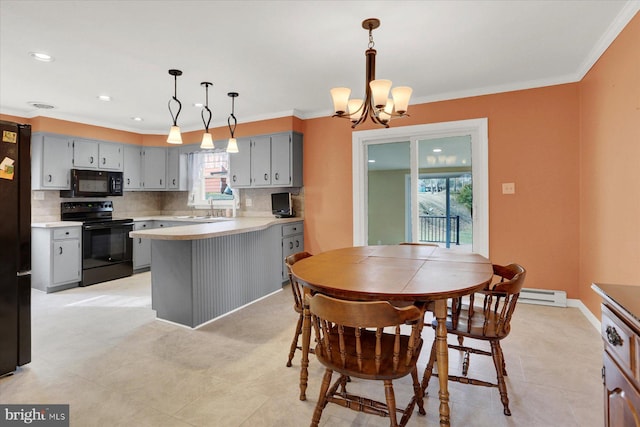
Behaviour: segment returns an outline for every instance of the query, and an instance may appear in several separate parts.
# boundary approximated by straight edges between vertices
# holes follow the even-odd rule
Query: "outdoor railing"
[[[446,216],[420,216],[420,242],[454,243],[459,246],[460,242],[460,216],[450,216],[448,225]],[[447,240],[447,231],[449,237]]]

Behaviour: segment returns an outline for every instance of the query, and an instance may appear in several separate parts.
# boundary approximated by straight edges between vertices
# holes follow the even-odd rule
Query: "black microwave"
[[[77,169],[70,169],[70,190],[60,190],[60,197],[94,197],[123,196],[123,173],[114,171],[85,170]]]

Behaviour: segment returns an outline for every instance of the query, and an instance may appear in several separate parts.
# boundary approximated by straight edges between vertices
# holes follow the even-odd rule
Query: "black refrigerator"
[[[16,368],[31,361],[31,206],[30,202],[31,192],[30,162],[31,130],[30,126],[0,120],[0,341],[0,376],[14,372]]]

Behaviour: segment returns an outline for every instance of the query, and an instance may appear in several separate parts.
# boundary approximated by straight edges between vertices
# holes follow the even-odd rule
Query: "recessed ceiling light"
[[[132,120],[140,122],[143,121],[143,118],[139,117],[131,117]]]
[[[44,62],[50,62],[55,61],[53,57],[45,53],[41,52],[29,52],[29,55],[36,60]]]
[[[97,98],[102,101],[109,102],[107,101],[111,101],[111,97],[108,95],[99,95]]]
[[[442,152],[442,149],[440,148],[434,148],[433,151],[434,153],[438,153]]]
[[[41,102],[33,101],[30,102],[28,102],[28,104],[36,108],[41,109],[51,109],[56,108],[52,105]]]
[[[194,103],[193,106],[196,107],[200,108],[204,107],[204,104],[200,103]]]
[[[377,161],[373,159],[369,159],[368,162],[370,163],[374,163]]]

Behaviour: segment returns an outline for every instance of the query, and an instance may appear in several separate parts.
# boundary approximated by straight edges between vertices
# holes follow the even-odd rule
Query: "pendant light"
[[[234,136],[234,134],[237,124],[237,120],[234,114],[234,102],[235,98],[239,96],[239,93],[235,92],[229,92],[228,95],[232,100],[232,110],[231,114],[228,118],[228,125],[230,132],[231,137],[228,141],[228,143],[226,151],[229,153],[238,153],[239,151],[236,139]],[[231,120],[233,118],[233,125],[232,127]]]
[[[209,132],[209,126],[212,119],[212,113],[208,106],[208,87],[213,84],[209,82],[202,82],[201,85],[205,87],[206,97],[206,102],[204,107],[201,112],[201,115],[205,129],[200,147],[202,149],[213,149],[214,147],[212,136]],[[208,114],[208,120],[205,120],[205,110]]]
[[[182,75],[182,71],[175,69],[171,69],[167,72],[174,77],[174,96],[169,100],[168,105],[169,110],[173,120],[173,125],[171,126],[169,134],[167,139],[167,143],[174,144],[182,144],[182,140],[181,135],[180,128],[177,124],[177,120],[181,110],[181,103],[177,97],[177,77]],[[178,105],[178,109],[176,114],[174,115],[171,109],[171,102],[173,99]]]
[[[406,117],[409,101],[412,91],[411,87],[397,87],[391,90],[392,98],[388,98],[392,83],[391,80],[375,79],[375,58],[377,52],[374,47],[372,31],[380,26],[380,19],[370,18],[362,21],[362,27],[369,32],[369,41],[368,48],[365,52],[366,58],[366,74],[365,99],[349,99],[351,89],[343,87],[334,88],[330,90],[334,106],[334,117],[347,118],[351,120],[353,129],[369,117],[373,122],[388,128],[390,119],[398,117]]]

